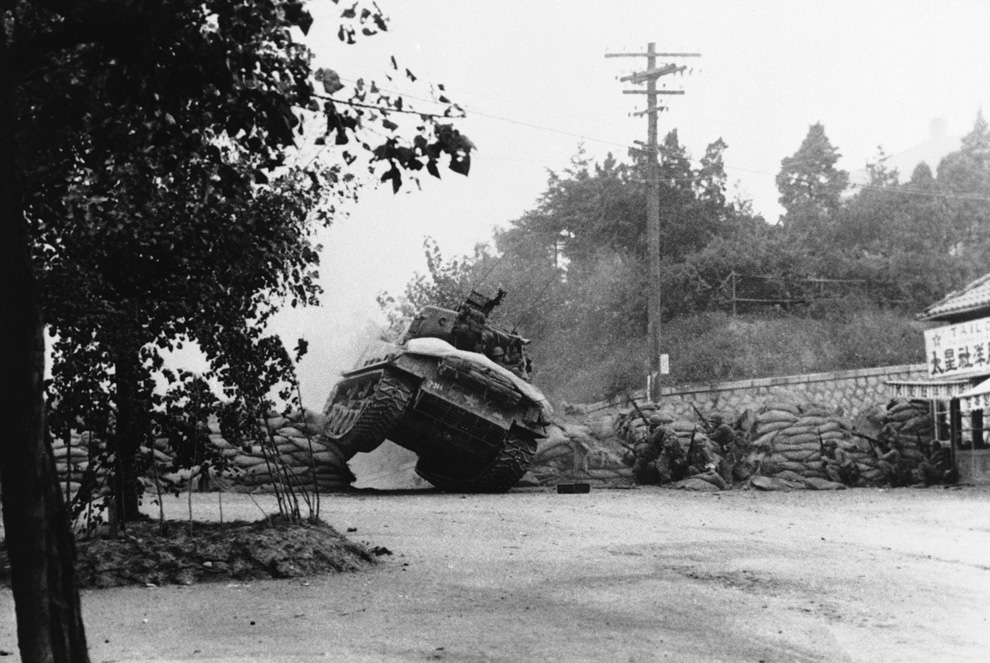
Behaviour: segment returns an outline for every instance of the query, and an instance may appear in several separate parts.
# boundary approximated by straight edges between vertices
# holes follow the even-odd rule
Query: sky
[[[660,79],[661,87],[685,93],[660,99],[670,108],[659,116],[660,136],[675,128],[682,144],[696,160],[710,143],[723,138],[730,193],[752,201],[755,210],[772,223],[780,213],[774,181],[782,159],[796,153],[811,124],[819,123],[842,156],[838,166],[852,173],[877,156],[879,147],[895,155],[927,140],[932,119],[943,118],[952,137],[969,132],[980,109],[990,110],[990,4],[984,0],[833,0],[829,2],[718,0],[671,1],[517,0],[377,0],[390,21],[389,31],[348,46],[336,39],[337,14],[347,4],[317,0],[309,6],[316,19],[306,39],[316,56],[315,65],[336,70],[345,82],[362,78],[388,85],[392,57],[419,77],[416,88],[403,88],[418,111],[433,111],[428,83],[444,84],[447,95],[468,112],[456,125],[477,146],[468,178],[443,170],[440,182],[425,176],[422,186],[394,195],[389,187],[367,188],[321,238],[323,306],[283,314],[275,326],[291,348],[300,336],[310,342],[310,354],[299,368],[305,406],[319,410],[340,370],[351,365],[381,316],[374,298],[381,292],[399,293],[416,272],[426,272],[422,246],[426,236],[435,239],[446,257],[461,256],[533,207],[546,186],[548,171],[562,172],[581,146],[596,161],[611,153],[623,161],[634,141],[646,141],[647,119],[631,115],[645,106],[645,96],[622,94],[633,87],[616,79],[645,67],[645,58],[605,58],[606,53],[643,53],[651,41],[659,52],[700,53],[702,57],[660,59],[689,66],[690,72]]]

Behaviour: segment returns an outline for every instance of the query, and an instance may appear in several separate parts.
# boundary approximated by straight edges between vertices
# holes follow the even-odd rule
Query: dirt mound
[[[391,553],[381,548],[368,549],[349,540],[325,523],[293,522],[278,517],[258,522],[234,522],[166,521],[164,531],[160,522],[150,520],[131,523],[115,538],[93,538],[77,542],[77,574],[81,588],[102,588],[132,585],[190,584],[210,581],[275,579],[308,576],[359,570],[374,564],[376,556]],[[9,565],[5,549],[0,554],[0,584],[9,585]]]

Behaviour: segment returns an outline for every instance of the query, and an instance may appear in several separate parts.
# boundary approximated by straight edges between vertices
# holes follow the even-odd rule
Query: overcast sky
[[[299,335],[309,339],[312,355],[302,366],[303,393],[309,407],[320,408],[338,371],[353,361],[370,322],[377,318],[375,295],[384,290],[398,292],[415,271],[425,272],[421,246],[426,235],[435,238],[447,256],[461,255],[533,206],[545,186],[547,170],[563,171],[580,144],[598,161],[610,152],[627,161],[627,147],[646,138],[646,118],[629,116],[646,104],[642,95],[624,95],[618,78],[644,66],[646,58],[604,58],[606,53],[643,52],[650,41],[662,52],[700,52],[703,57],[677,60],[694,70],[688,75],[661,78],[661,83],[686,94],[664,98],[670,110],[658,116],[661,136],[674,128],[695,159],[718,137],[729,145],[724,158],[732,187],[771,222],[780,214],[774,180],[783,158],[796,152],[810,125],[819,121],[843,157],[839,167],[855,172],[876,156],[878,145],[893,155],[927,140],[931,119],[945,118],[950,136],[967,133],[990,97],[990,2],[976,0],[796,1],[695,0],[691,2],[562,0],[468,0],[377,1],[391,20],[389,31],[347,47],[336,39],[336,16],[342,6],[321,0],[310,5],[316,19],[308,38],[320,66],[335,69],[345,81],[363,77],[385,83],[391,56],[419,77],[417,109],[433,110],[424,81],[445,84],[447,95],[464,107],[469,116],[456,124],[477,146],[469,178],[444,170],[442,182],[426,177],[423,190],[393,195],[390,188],[366,191],[324,237],[324,306],[284,316],[278,327],[291,347]]]

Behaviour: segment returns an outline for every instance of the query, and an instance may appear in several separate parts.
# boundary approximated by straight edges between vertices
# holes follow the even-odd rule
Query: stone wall
[[[766,401],[783,398],[787,400],[818,404],[849,418],[853,418],[869,408],[884,404],[890,399],[886,382],[890,380],[921,380],[927,377],[926,364],[911,364],[873,368],[705,384],[698,384],[660,389],[664,408],[679,417],[694,418],[693,406],[704,412],[724,412],[736,413],[761,407]],[[585,412],[628,406],[625,397],[577,407]],[[645,394],[641,391],[632,395],[638,402],[645,399]]]

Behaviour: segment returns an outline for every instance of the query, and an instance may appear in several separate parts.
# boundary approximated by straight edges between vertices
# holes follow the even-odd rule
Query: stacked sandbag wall
[[[57,475],[59,479],[59,485],[64,494],[73,495],[79,490],[84,473],[92,466],[97,482],[102,483],[107,472],[97,463],[93,463],[91,459],[91,448],[95,455],[103,450],[103,443],[89,432],[73,432],[67,440],[63,439],[53,440],[53,453]]]
[[[547,429],[547,437],[539,440],[536,453],[528,474],[520,485],[552,486],[560,483],[575,482],[585,482],[596,485],[629,485],[632,481],[631,469],[621,462],[624,449],[618,441],[614,432],[614,415],[609,413],[591,417],[561,417]]]
[[[928,401],[897,399],[889,403],[884,414],[883,423],[890,425],[901,445],[901,454],[908,463],[915,467],[923,460],[923,451],[935,437],[935,424]]]
[[[864,482],[875,483],[881,478],[876,459],[866,442],[854,436],[852,424],[820,404],[802,404],[778,401],[767,402],[756,412],[754,424],[750,434],[752,448],[748,460],[757,467],[757,475],[772,476],[785,471],[807,478],[828,479],[822,464],[822,446],[830,442],[845,450],[856,464]]]
[[[675,433],[682,448],[686,453],[693,439],[711,455],[718,454],[723,460],[719,473],[727,483],[741,488],[756,487],[767,490],[769,486],[819,489],[841,487],[829,481],[823,464],[822,448],[832,442],[845,451],[856,465],[861,479],[859,485],[883,485],[886,479],[881,471],[874,446],[885,428],[894,433],[901,444],[901,455],[906,471],[915,473],[934,432],[933,422],[927,402],[894,399],[853,422],[823,404],[778,400],[767,401],[754,410],[748,409],[740,413],[695,411],[696,420],[677,418],[664,408],[652,403],[644,403],[635,408],[621,411],[614,419],[617,436],[631,447],[648,439],[650,428],[648,420],[658,413],[664,425]],[[716,415],[720,421],[732,422],[731,448],[718,445],[704,433],[712,428]],[[774,484],[754,480],[763,477],[782,478],[786,483]]]
[[[347,491],[354,478],[339,450],[320,436],[322,414],[306,411],[285,416],[273,414],[260,422],[270,434],[268,441],[252,440],[240,445],[233,445],[224,438],[216,421],[207,422],[209,444],[225,459],[228,470],[218,482],[233,491],[250,492],[267,492],[273,490],[276,479],[287,480],[308,490],[315,488],[322,492]],[[101,440],[88,432],[72,434],[68,440],[53,440],[53,449],[60,486],[70,497],[79,490],[83,474],[89,467],[93,467],[98,487],[104,483],[106,472],[95,459],[106,448]],[[153,454],[157,467],[145,479],[155,481],[155,472],[162,472],[172,464],[174,456],[168,438],[161,437],[154,440],[152,449],[144,451]]]
[[[230,457],[230,464],[236,471],[231,475],[235,486],[252,491],[265,492],[273,490],[275,484],[288,481],[305,489],[316,489],[322,492],[334,492],[347,490],[354,479],[341,452],[334,446],[326,443],[320,435],[321,426],[318,414],[297,412],[284,417],[277,415],[270,416],[264,424],[270,435],[269,441],[256,441],[239,448],[231,448],[222,437],[217,424],[210,423],[211,443]]]
[[[755,423],[751,431],[752,447],[750,460],[758,466],[758,475],[773,476],[786,472],[809,478],[827,478],[822,464],[821,445],[831,441],[846,452],[857,465],[862,482],[867,485],[880,485],[886,480],[879,466],[876,445],[886,427],[892,430],[901,445],[900,453],[907,472],[916,474],[919,463],[924,459],[923,451],[934,437],[933,419],[927,402],[894,399],[870,417],[861,420],[857,425],[818,404],[800,404],[776,401],[765,404],[755,415]]]

